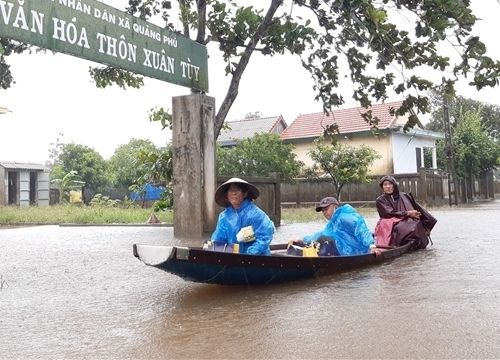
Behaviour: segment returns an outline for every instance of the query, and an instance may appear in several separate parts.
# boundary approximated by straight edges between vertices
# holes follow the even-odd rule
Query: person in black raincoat
[[[384,222],[391,224],[385,227],[389,232],[390,240],[389,245],[394,246],[400,246],[405,244],[410,241],[413,241],[412,249],[423,249],[428,245],[430,233],[437,221],[431,214],[415,201],[411,193],[400,192],[395,178],[387,175],[380,179],[379,184],[384,193],[376,199],[376,205],[380,218],[379,222],[375,231],[376,238],[380,236],[378,230],[383,227]]]

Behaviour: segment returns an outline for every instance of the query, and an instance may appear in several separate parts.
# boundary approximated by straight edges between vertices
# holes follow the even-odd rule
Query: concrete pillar
[[[174,236],[179,239],[205,238],[215,228],[216,216],[214,197],[216,186],[214,121],[215,113],[215,99],[202,94],[192,94],[172,98],[173,132],[172,137],[173,155]]]
[[[435,145],[432,149],[432,167],[433,169],[437,169],[437,157],[436,148]]]
[[[424,151],[424,147],[421,147],[420,150],[420,158],[421,168],[425,168],[425,162]],[[419,169],[417,169],[417,172],[421,170]]]

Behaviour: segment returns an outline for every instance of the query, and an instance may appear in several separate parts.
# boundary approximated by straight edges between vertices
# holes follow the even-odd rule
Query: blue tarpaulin
[[[165,188],[166,187],[158,186],[154,186],[150,184],[146,184],[145,187],[145,193],[142,194],[137,192],[131,192],[130,195],[130,199],[133,201],[152,201],[159,200],[160,198],[161,193]]]

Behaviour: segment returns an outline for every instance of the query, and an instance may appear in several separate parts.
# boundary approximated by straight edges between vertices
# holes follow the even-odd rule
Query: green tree
[[[107,164],[100,154],[93,149],[87,146],[73,143],[63,145],[58,161],[61,165],[62,169],[65,174],[75,170],[83,182],[85,182],[84,189],[84,195],[86,190],[92,193],[98,192],[100,190],[109,182],[106,177],[107,169]]]
[[[314,162],[313,169],[316,173],[322,173],[330,178],[334,187],[335,195],[340,201],[342,188],[349,183],[363,183],[369,181],[367,176],[369,166],[377,159],[381,156],[373,149],[365,145],[358,147],[353,147],[342,143],[326,144],[321,138],[315,141],[314,147],[310,150],[309,155]]]
[[[474,175],[480,175],[495,169],[498,165],[498,159],[500,156],[500,145],[489,137],[487,133],[484,129],[480,119],[480,111],[468,111],[463,116],[458,123],[454,132],[452,139],[455,151],[455,166],[458,176],[471,179]]]
[[[267,56],[273,56],[287,53],[299,56],[303,67],[310,72],[317,100],[321,100],[325,113],[345,102],[339,90],[339,78],[349,77],[353,85],[352,97],[366,108],[373,101],[384,101],[390,89],[405,99],[401,108],[396,111],[398,115],[409,114],[408,126],[419,124],[417,114],[430,112],[428,97],[424,92],[434,87],[431,79],[411,73],[414,68],[422,68],[421,74],[430,74],[434,69],[449,75],[444,79],[446,92],[451,95],[459,76],[471,76],[470,84],[478,89],[498,85],[500,76],[500,62],[487,56],[486,47],[471,30],[478,19],[472,12],[470,1],[456,0],[437,1],[419,0],[385,0],[381,2],[355,0],[351,1],[325,0],[292,0],[286,3],[282,0],[265,1],[267,7],[243,6],[236,1],[178,0],[177,13],[172,10],[172,2],[163,0],[129,0],[127,12],[145,19],[160,15],[165,21],[166,27],[202,44],[216,43],[227,66],[225,70],[230,79],[228,89],[215,118],[215,136],[218,136],[228,113],[238,95],[239,84],[254,52]],[[106,67],[90,71],[98,87],[113,85],[142,87],[142,78],[120,69]],[[0,83],[3,89],[9,87],[13,80],[5,57],[24,50],[26,46],[0,37],[2,52],[0,56]],[[391,22],[393,11],[415,19],[413,29],[405,30]],[[450,59],[448,50],[440,45],[447,42],[453,43],[458,60]],[[368,111],[365,116],[367,121],[376,123],[377,119]],[[180,28],[176,29],[170,19],[179,19]],[[340,67],[340,58],[347,60],[347,69]]]
[[[81,179],[81,178],[76,171],[72,170],[60,177],[52,179],[51,182],[59,186],[59,202],[61,203],[65,202],[69,202],[70,198],[70,191],[73,190],[81,191],[82,187],[86,184]]]
[[[291,180],[299,174],[304,164],[296,160],[296,156],[293,152],[293,145],[289,144],[284,144],[278,134],[263,133],[257,134],[251,138],[245,139],[235,147],[227,148],[217,147],[217,166],[219,175],[232,176],[270,176],[274,173],[280,174],[281,179],[287,180]]]
[[[157,150],[156,146],[149,140],[139,139],[131,139],[127,144],[121,145],[116,149],[113,155],[108,162],[108,178],[110,182],[114,187],[128,189],[134,182],[136,180],[142,176],[144,171],[144,166],[138,163],[139,155],[140,153],[144,152],[148,153]]]
[[[52,166],[50,170],[50,180],[52,181],[56,179],[61,179],[68,173],[62,168],[64,167],[60,164],[58,164],[53,166]]]
[[[45,166],[52,170],[55,166],[59,165],[58,160],[59,162],[59,156],[62,151],[64,144],[62,141],[63,133],[59,133],[54,143],[50,143],[51,148],[49,148],[49,158],[50,159],[45,162]]]
[[[138,153],[137,164],[140,164],[141,168],[140,172],[142,175],[136,179],[130,187],[130,190],[137,192],[140,194],[144,194],[146,185],[149,184],[156,186],[163,186],[164,188],[161,195],[161,199],[154,204],[154,211],[158,211],[167,208],[171,208],[173,204],[172,179],[173,174],[172,151],[172,146],[168,146],[164,149],[157,149],[150,151],[143,149]]]
[[[463,117],[466,112],[479,112],[480,120],[484,129],[491,138],[496,140],[500,140],[500,106],[486,103],[461,96],[455,96],[448,103],[448,110],[450,121],[450,127],[455,128],[459,120]],[[433,109],[430,122],[425,127],[430,130],[444,132],[444,123],[443,119],[444,115],[443,106],[443,98],[441,93],[434,90],[431,94]]]

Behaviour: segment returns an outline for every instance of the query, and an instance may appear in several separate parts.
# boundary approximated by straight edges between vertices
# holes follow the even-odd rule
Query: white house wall
[[[416,157],[416,148],[435,148],[435,140],[421,137],[419,136],[408,137],[408,134],[404,135],[403,134],[393,133],[392,143],[394,171],[395,174],[414,173],[418,171]]]

